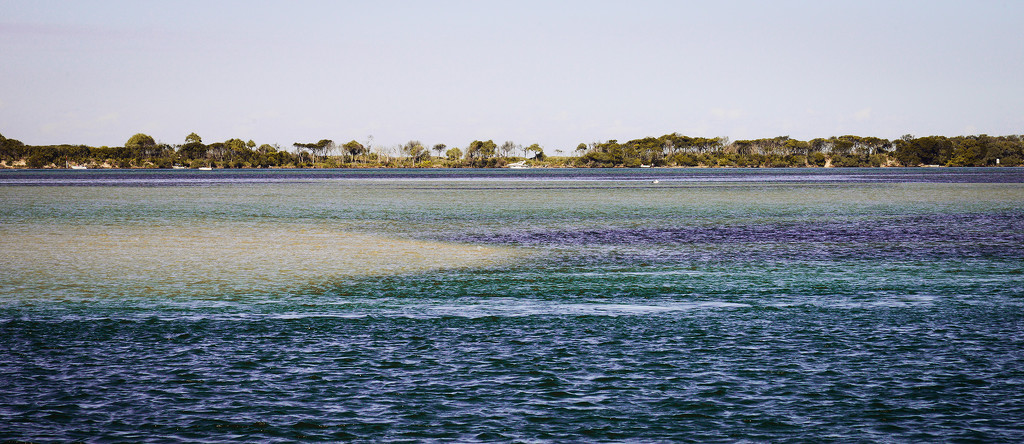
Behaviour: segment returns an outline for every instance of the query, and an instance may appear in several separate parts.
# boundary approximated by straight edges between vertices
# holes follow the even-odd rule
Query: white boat
[[[73,165],[72,164],[71,169],[80,170],[88,169],[88,167],[84,165]]]
[[[507,165],[508,168],[519,169],[525,169],[532,168],[525,162],[527,161],[519,161],[521,162],[512,163]]]
[[[211,171],[212,169],[212,167],[199,167],[198,170],[205,171]]]
[[[172,169],[187,169],[187,167],[179,165],[174,165],[173,164]]]

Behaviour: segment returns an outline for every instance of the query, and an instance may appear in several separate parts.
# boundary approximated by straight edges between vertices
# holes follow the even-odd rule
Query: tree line
[[[564,167],[841,167],[924,166],[1024,166],[1024,135],[998,136],[978,135],[949,137],[941,136],[915,137],[908,134],[895,140],[848,135],[802,141],[785,136],[770,138],[731,141],[727,138],[690,137],[676,133],[621,142],[615,140],[580,144],[568,153],[556,149],[557,155],[547,156],[539,143],[524,147],[509,140],[499,145],[492,140],[475,140],[464,147],[450,147],[444,144],[427,145],[417,140],[390,147],[374,145],[372,135],[364,143],[354,140],[341,144],[325,138],[315,142],[294,142],[290,151],[277,145],[261,144],[236,138],[207,144],[193,131],[178,145],[159,143],[147,134],[135,134],[119,147],[75,145],[32,146],[0,135],[0,168],[64,168],[75,166],[98,168],[137,168],[208,167],[217,168],[324,167],[331,168],[366,167],[503,167],[513,162],[523,162],[536,166]]]
[[[759,139],[730,141],[725,138],[690,137],[675,133],[667,135],[633,140],[623,143],[613,140],[601,143],[581,144],[575,150],[581,154],[576,161],[577,166],[608,167],[666,166],[713,167],[871,167],[894,166],[1024,166],[1024,136],[991,136],[985,135],[949,137],[939,136],[915,137],[909,134],[895,140],[848,135],[802,141],[785,136]]]

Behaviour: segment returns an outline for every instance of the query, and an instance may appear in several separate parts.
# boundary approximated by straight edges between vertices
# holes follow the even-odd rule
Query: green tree
[[[210,160],[219,161],[223,161],[228,157],[229,152],[226,146],[223,142],[215,142],[207,146],[207,156]]]
[[[13,161],[26,157],[27,153],[27,147],[19,140],[6,138],[0,135],[0,160]]]
[[[139,146],[151,146],[156,144],[155,140],[151,136],[141,133],[139,133],[132,136],[124,145],[129,148]]]
[[[312,161],[315,162],[318,156],[325,156],[329,151],[333,150],[335,146],[333,141],[329,139],[323,139],[315,143],[301,143],[297,142],[292,145],[299,151],[300,157],[303,150],[309,150],[312,157]]]
[[[484,141],[474,140],[469,146],[466,153],[467,159],[474,161],[485,160],[494,157],[496,154],[497,145],[491,140]]]
[[[842,137],[835,137],[831,138],[832,144],[831,154],[839,156],[846,156],[850,155],[855,144],[855,140],[854,136],[844,136]]]
[[[248,147],[248,144],[240,139],[234,138],[236,139],[230,139],[224,142],[224,149],[229,165],[236,168],[243,167],[253,159],[254,152]]]
[[[420,162],[429,159],[429,152],[419,140],[411,140],[402,146],[401,151],[407,155],[411,162]]]
[[[663,163],[662,159],[665,154],[665,149],[666,141],[661,138],[646,137],[642,139],[630,141],[628,144],[635,153],[640,165],[659,165]]]
[[[533,153],[533,158],[539,160],[543,160],[545,156],[543,150],[543,148],[539,146],[539,144],[535,143],[525,148],[525,151],[529,153]]]
[[[445,153],[449,160],[457,160],[462,158],[463,154],[461,149],[455,147],[448,149]]]
[[[953,147],[951,158],[947,161],[946,166],[984,166],[986,157],[988,152],[989,137],[985,135],[980,136],[956,137],[951,140]]]
[[[194,132],[185,137],[185,143],[178,147],[178,155],[179,159],[188,164],[191,160],[205,159],[208,153],[208,147],[202,143],[201,137]]]
[[[342,145],[342,150],[354,159],[358,156],[363,155],[367,151],[365,147],[360,143],[354,140],[352,140]]]
[[[148,157],[155,157],[153,152],[157,145],[155,141],[150,135],[139,133],[132,136],[125,144],[125,148],[129,150],[131,156],[137,159],[140,159]]]
[[[178,149],[178,157],[184,160],[193,160],[206,158],[208,151],[208,147],[200,142],[191,141],[182,145]]]
[[[895,156],[900,163],[906,166],[929,165],[940,165],[945,164],[951,160],[953,152],[953,143],[945,137],[941,136],[932,136],[917,138],[913,138],[913,136],[905,136],[896,142]]]

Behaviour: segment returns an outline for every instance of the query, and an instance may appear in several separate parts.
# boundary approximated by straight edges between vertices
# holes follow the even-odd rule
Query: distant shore
[[[510,141],[498,144],[491,140],[475,140],[464,147],[450,147],[444,144],[427,145],[415,140],[396,146],[373,145],[371,138],[364,143],[353,140],[340,145],[327,138],[313,143],[294,143],[291,149],[236,139],[206,144],[193,132],[179,145],[160,144],[150,136],[141,133],[133,136],[121,147],[74,145],[32,146],[0,135],[0,169],[227,169],[266,168],[623,168],[688,167],[700,168],[917,167],[1002,167],[1024,166],[1024,136],[906,136],[893,140],[849,135],[803,141],[783,136],[772,138],[731,141],[727,138],[690,137],[676,133],[621,142],[615,140],[580,144],[571,150],[555,150],[556,155],[550,155],[538,144],[523,146]]]
[[[309,165],[303,166],[257,166],[191,167],[169,168],[150,165],[121,167],[105,165],[93,166],[86,165],[66,167],[57,166],[52,164],[38,168],[31,168],[23,164],[7,165],[0,161],[0,170],[22,170],[27,171],[54,170],[83,170],[87,171],[108,170],[160,170],[203,171],[257,170],[316,169],[362,169],[366,170],[379,169],[472,169],[476,168],[495,169],[519,169],[502,166],[474,167],[470,166],[446,166],[442,165],[418,166],[349,165],[339,166]],[[798,168],[821,169],[854,168],[932,168],[936,169],[957,168],[963,168],[958,166],[934,165],[921,165],[837,166],[833,165],[823,166],[810,165],[788,166],[720,166],[716,165],[637,167],[616,166],[610,167],[579,166],[571,165],[549,165],[541,163],[520,169],[575,169],[576,168],[589,169],[638,169],[642,168],[661,169],[731,169]],[[988,166],[976,166],[972,168],[1020,168],[1024,165],[990,165]]]

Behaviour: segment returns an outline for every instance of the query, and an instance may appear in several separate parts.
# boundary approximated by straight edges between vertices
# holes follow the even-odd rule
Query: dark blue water
[[[1018,170],[943,170],[845,172],[772,170],[589,172],[445,172],[319,172],[232,172],[234,183],[171,174],[132,183],[120,172],[81,176],[32,172],[36,187],[0,186],[8,206],[0,214],[9,226],[78,225],[245,223],[244,227],[345,223],[356,231],[458,245],[519,248],[532,254],[514,262],[426,271],[301,280],[267,291],[242,286],[234,293],[185,293],[168,298],[149,298],[145,289],[116,297],[77,297],[74,286],[27,296],[24,287],[0,287],[0,440],[105,442],[230,441],[356,441],[563,442],[568,441],[1021,442],[1024,438],[1024,178]],[[189,184],[206,187],[183,199],[173,197]],[[367,182],[336,184],[378,173]],[[187,264],[163,272],[188,274]],[[169,191],[135,191],[168,184]]]

